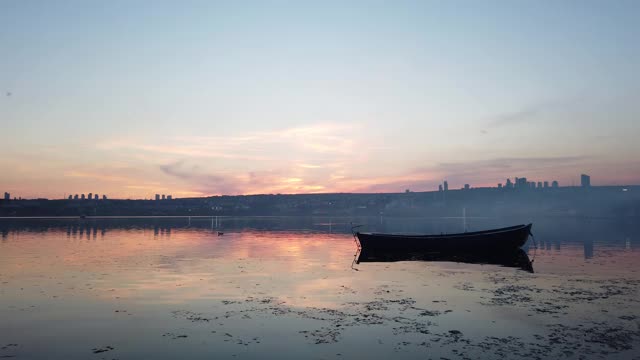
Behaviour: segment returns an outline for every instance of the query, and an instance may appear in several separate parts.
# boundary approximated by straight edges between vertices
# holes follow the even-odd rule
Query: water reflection
[[[172,232],[188,230],[230,234],[248,231],[255,231],[340,234],[351,234],[350,222],[364,224],[363,230],[372,232],[415,233],[449,233],[463,231],[460,219],[438,218],[345,217],[287,217],[255,216],[253,217],[185,217],[179,218],[151,217],[131,218],[41,219],[0,219],[0,232],[2,242],[12,241],[12,234],[41,234],[63,231],[69,239],[95,240],[102,239],[111,231],[150,232],[157,238],[172,237]],[[631,251],[637,249],[640,236],[638,227],[633,223],[623,219],[615,220],[588,220],[572,218],[542,218],[538,219],[496,218],[469,218],[467,222],[467,230],[472,231],[500,227],[524,221],[535,223],[534,230],[539,251],[550,253],[567,253],[580,249],[583,260],[597,259],[599,250],[612,248]],[[526,252],[530,252],[534,244],[530,241],[523,247]]]
[[[109,358],[140,358],[165,359],[186,358],[291,359],[308,358],[310,350],[318,358],[358,358],[379,359],[454,358],[463,351],[471,358],[501,358],[516,345],[524,350],[515,359],[566,357],[565,349],[577,349],[574,357],[588,359],[608,356],[617,351],[602,342],[584,343],[598,334],[617,334],[604,338],[623,349],[640,346],[640,334],[635,327],[639,310],[640,271],[637,267],[637,231],[616,223],[536,222],[536,239],[541,246],[535,252],[536,274],[525,249],[506,256],[419,254],[358,254],[360,272],[350,269],[356,247],[344,219],[304,218],[226,219],[174,219],[151,218],[147,219],[65,220],[0,220],[0,339],[0,357],[43,359],[85,359],[96,349],[105,351]],[[383,219],[387,231],[435,232],[432,220]],[[471,229],[496,227],[488,223],[477,223]],[[590,245],[591,258],[585,260],[586,244]],[[441,227],[452,233],[456,225],[450,224]],[[371,219],[369,226],[380,225],[380,219]],[[494,264],[483,268],[471,264]]]
[[[533,273],[533,269],[532,262],[525,251],[520,249],[510,252],[478,253],[453,253],[431,252],[375,252],[364,250],[358,250],[355,256],[355,265],[364,262],[386,262],[409,261],[442,262],[450,262],[474,264],[500,265],[498,266],[517,268]]]

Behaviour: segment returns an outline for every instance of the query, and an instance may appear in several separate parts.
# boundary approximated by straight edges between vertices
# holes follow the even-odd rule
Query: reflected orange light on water
[[[64,229],[52,228],[45,232],[17,231],[9,232],[2,242],[2,274],[15,287],[46,274],[50,279],[44,286],[64,295],[64,289],[73,288],[76,296],[100,299],[107,302],[127,301],[143,304],[175,304],[225,299],[274,298],[293,306],[308,307],[335,307],[356,293],[353,289],[367,287],[396,273],[386,270],[387,264],[365,264],[358,273],[350,267],[357,249],[350,235],[291,231],[227,231],[220,237],[215,229],[163,226],[131,228],[105,227],[79,222]],[[634,267],[636,253],[630,249],[609,256],[605,248],[563,244],[562,248],[544,247],[528,254],[535,259],[534,267],[537,273],[584,274],[597,265],[598,273],[592,276],[612,276],[623,267]],[[402,277],[405,282],[426,283],[442,281],[440,271],[468,272],[469,266],[450,263],[406,263]]]
[[[66,231],[50,231],[45,242],[38,233],[19,234],[21,247],[9,247],[2,255],[9,260],[2,267],[4,274],[12,279],[41,273],[44,264],[48,275],[55,279],[65,279],[67,273],[82,273],[90,278],[91,294],[109,302],[127,299],[147,303],[177,303],[210,299],[238,299],[250,296],[267,296],[306,306],[326,304],[330,302],[318,302],[324,292],[336,286],[335,282],[324,280],[330,272],[351,272],[350,265],[356,249],[349,236],[284,232],[250,232],[228,233],[219,237],[215,231],[197,229],[174,229],[170,232],[159,229],[110,229],[104,232],[83,229]],[[28,259],[20,258],[17,253],[23,253],[25,245],[32,256]],[[17,240],[17,233],[9,236],[10,243]],[[75,282],[67,278],[64,282]]]

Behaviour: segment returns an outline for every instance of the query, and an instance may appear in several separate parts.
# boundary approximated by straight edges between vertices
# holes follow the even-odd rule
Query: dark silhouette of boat
[[[532,224],[522,225],[482,231],[459,233],[453,234],[431,235],[389,234],[355,232],[354,235],[361,249],[371,252],[401,251],[408,252],[416,251],[421,252],[464,253],[490,253],[514,251],[524,245],[531,233]]]
[[[387,251],[382,252],[368,251],[363,248],[356,253],[355,264],[374,262],[420,261],[431,262],[451,262],[475,264],[480,264],[497,265],[501,266],[521,269],[533,273],[533,265],[526,252],[522,249],[513,249],[509,251],[468,253],[460,252],[456,253],[444,252],[417,252]]]

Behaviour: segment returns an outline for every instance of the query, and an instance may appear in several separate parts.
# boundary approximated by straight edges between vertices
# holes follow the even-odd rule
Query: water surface
[[[449,232],[509,225],[508,220],[487,219],[423,219],[239,218],[0,220],[0,357],[35,359],[238,358],[396,358],[405,359],[524,358],[636,359],[640,342],[640,276],[638,235],[632,223],[608,220],[543,219],[534,222],[535,244],[531,240],[524,249],[533,261],[533,274],[517,268],[445,261],[353,262],[356,249],[347,224],[354,220],[374,231],[403,232]]]

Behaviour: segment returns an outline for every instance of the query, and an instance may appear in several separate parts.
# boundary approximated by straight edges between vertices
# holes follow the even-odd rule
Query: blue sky
[[[60,197],[68,193],[95,192],[120,197],[145,198],[157,192],[188,196],[220,194],[432,190],[445,178],[453,187],[494,185],[507,177],[526,176],[535,180],[558,180],[567,186],[583,172],[593,175],[593,184],[640,184],[639,137],[640,3],[633,1],[393,1],[310,2],[298,1],[169,2],[155,1],[2,1],[0,7],[0,120],[3,136],[1,166],[0,189],[25,196]]]

